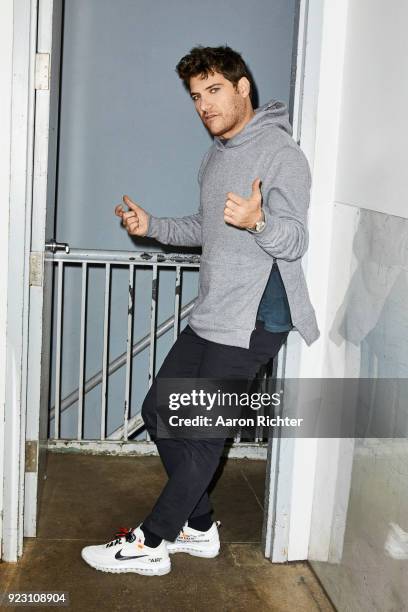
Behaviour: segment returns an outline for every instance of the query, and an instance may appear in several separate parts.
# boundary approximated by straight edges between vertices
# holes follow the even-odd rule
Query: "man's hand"
[[[252,193],[248,199],[238,195],[232,192],[228,192],[224,210],[224,221],[239,228],[253,228],[257,222],[261,220],[262,216],[262,196],[260,188],[261,179],[257,178],[252,182]]]
[[[134,202],[126,195],[123,196],[123,201],[130,210],[125,211],[122,204],[118,204],[115,208],[115,214],[122,219],[122,223],[130,235],[141,236],[145,236],[147,232],[149,216],[144,209]]]

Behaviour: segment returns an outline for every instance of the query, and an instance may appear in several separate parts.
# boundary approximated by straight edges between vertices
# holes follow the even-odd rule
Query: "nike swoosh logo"
[[[115,555],[115,558],[119,560],[135,559],[149,556],[146,554],[142,555],[128,556],[123,556],[120,549]]]

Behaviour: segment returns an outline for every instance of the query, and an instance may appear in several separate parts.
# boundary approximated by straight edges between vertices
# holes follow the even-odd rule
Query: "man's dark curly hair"
[[[176,66],[176,70],[188,92],[190,78],[203,74],[207,78],[209,74],[216,72],[220,73],[236,87],[239,80],[243,77],[247,77],[252,86],[252,80],[248,69],[240,54],[227,46],[209,47],[198,46],[191,49],[189,53],[182,58]]]

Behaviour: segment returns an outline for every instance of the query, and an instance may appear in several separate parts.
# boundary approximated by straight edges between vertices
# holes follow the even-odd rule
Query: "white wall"
[[[395,552],[408,535],[406,468],[408,418],[405,399],[401,402],[399,396],[380,396],[381,378],[406,378],[408,369],[408,327],[406,309],[408,301],[407,246],[408,242],[406,160],[408,81],[406,25],[408,6],[399,0],[392,3],[392,8],[379,0],[340,0],[334,3],[325,2],[313,186],[308,263],[308,280],[323,336],[309,349],[301,351],[300,377],[357,377],[372,380],[373,395],[367,407],[360,404],[356,422],[363,425],[355,435],[377,438],[372,449],[370,439],[325,439],[298,441],[295,473],[293,505],[298,511],[292,513],[290,559],[298,541],[295,526],[300,524],[305,505],[296,482],[311,484],[311,476],[304,468],[313,456],[315,461],[313,503],[308,557],[338,610],[402,610],[407,600],[407,589],[403,577],[408,556],[398,557]],[[396,525],[403,535],[399,543],[391,525]],[[382,423],[388,426],[386,439],[380,428],[372,429]]]
[[[407,35],[408,7],[406,0],[394,0],[390,3],[379,0],[359,0],[349,5],[343,91],[340,123],[337,176],[335,197],[337,201],[408,218],[407,185],[407,161],[406,146],[408,135],[408,61],[408,39]]]
[[[295,366],[287,367],[286,378],[322,378],[328,376],[343,376],[344,360],[342,353],[336,355],[330,371],[327,359],[327,342],[330,323],[328,309],[329,289],[331,278],[330,257],[332,234],[335,229],[333,217],[334,211],[335,184],[343,68],[348,0],[340,0],[334,3],[321,0],[309,0],[308,42],[305,59],[304,118],[305,131],[302,128],[302,144],[312,162],[312,186],[309,225],[310,238],[306,266],[306,277],[312,302],[315,308],[321,336],[310,348],[300,342]],[[327,475],[318,469],[329,464],[328,459],[342,452],[330,440],[327,445],[323,439],[294,439],[291,493],[290,524],[287,558],[293,560],[308,558],[309,536],[311,529],[313,534],[313,498]],[[330,544],[331,520],[334,504],[334,491],[326,490],[326,495],[319,497],[321,504],[321,531],[317,539],[318,558],[327,558]]]
[[[11,110],[12,47],[13,35],[13,0],[2,0],[0,7],[0,127],[1,138],[0,157],[0,257],[1,264],[0,285],[0,551],[1,549],[2,519],[3,499],[3,465],[4,435],[5,385],[6,359],[6,329],[8,266],[8,254],[10,175],[10,132]]]

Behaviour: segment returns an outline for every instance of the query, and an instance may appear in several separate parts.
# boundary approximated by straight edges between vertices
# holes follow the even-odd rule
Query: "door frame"
[[[295,333],[289,338],[285,368],[286,378],[344,378],[346,369],[345,355],[340,351],[334,354],[329,338],[332,315],[328,306],[331,275],[330,260],[332,235],[336,228],[334,216],[338,141],[343,91],[343,71],[347,37],[349,0],[332,3],[324,0],[310,0],[304,3],[306,15],[305,24],[306,32],[304,44],[306,51],[304,59],[301,113],[301,146],[310,163],[312,174],[311,207],[309,217],[309,248],[304,260],[306,278],[322,336],[309,347]],[[349,496],[353,449],[353,439],[286,438],[280,441],[280,447],[271,455],[272,463],[267,481],[272,506],[269,530],[270,541],[265,548],[265,555],[275,562],[311,559],[321,561],[337,562],[341,558]]]
[[[51,327],[53,263],[44,259],[44,244],[54,238],[54,223],[57,157],[60,74],[60,48],[62,36],[62,22],[63,0],[39,0],[37,18],[37,55],[46,58],[43,77],[37,85],[35,100],[35,130],[33,173],[31,234],[31,263],[37,273],[30,286],[30,299],[28,341],[29,348],[28,359],[27,395],[30,399],[26,416],[26,451],[31,460],[27,464],[25,472],[24,497],[24,537],[35,537],[37,532],[37,517],[45,473],[48,424],[48,403],[50,361],[49,356]]]
[[[268,443],[268,455],[266,476],[264,518],[262,542],[264,555],[273,562],[285,562],[289,560],[304,560],[308,558],[308,548],[310,533],[311,500],[313,496],[314,469],[313,456],[313,441],[275,436]],[[294,49],[295,56],[292,69],[295,73],[292,87],[293,95],[293,137],[301,147],[307,158],[313,175],[320,77],[321,49],[325,0],[300,0],[296,17],[297,25],[297,39]],[[283,365],[279,363],[277,377],[296,378],[302,376],[302,358],[305,348],[303,341],[298,334],[289,334]],[[305,274],[307,281],[310,274],[308,263],[308,253],[303,260]],[[297,505],[297,500],[300,496],[307,504]],[[314,203],[312,190],[311,197],[311,207]],[[309,226],[310,237],[314,233]],[[304,487],[307,482],[310,490]],[[302,459],[298,462],[299,454]]]
[[[0,98],[0,115],[2,119],[2,146],[0,150],[0,200],[2,204],[0,208],[0,260],[4,263],[0,277],[0,296],[6,296],[8,284],[8,264],[9,224],[10,174],[11,112],[13,41],[13,0],[4,0],[0,9],[1,14],[0,25],[0,80],[2,84],[2,94]],[[0,487],[0,559],[2,546],[3,520],[4,494],[3,485],[5,473],[4,466],[5,414],[6,355],[7,299],[0,298],[0,483],[2,483]]]
[[[23,551],[24,484],[25,460],[25,430],[29,299],[29,259],[31,232],[33,149],[34,134],[35,62],[37,23],[37,0],[15,0],[10,7],[13,12],[10,148],[10,173],[8,211],[8,250],[5,260],[8,270],[7,276],[6,345],[5,357],[4,424],[2,445],[3,453],[3,508],[3,518],[1,528],[1,558],[5,561],[17,561]]]

